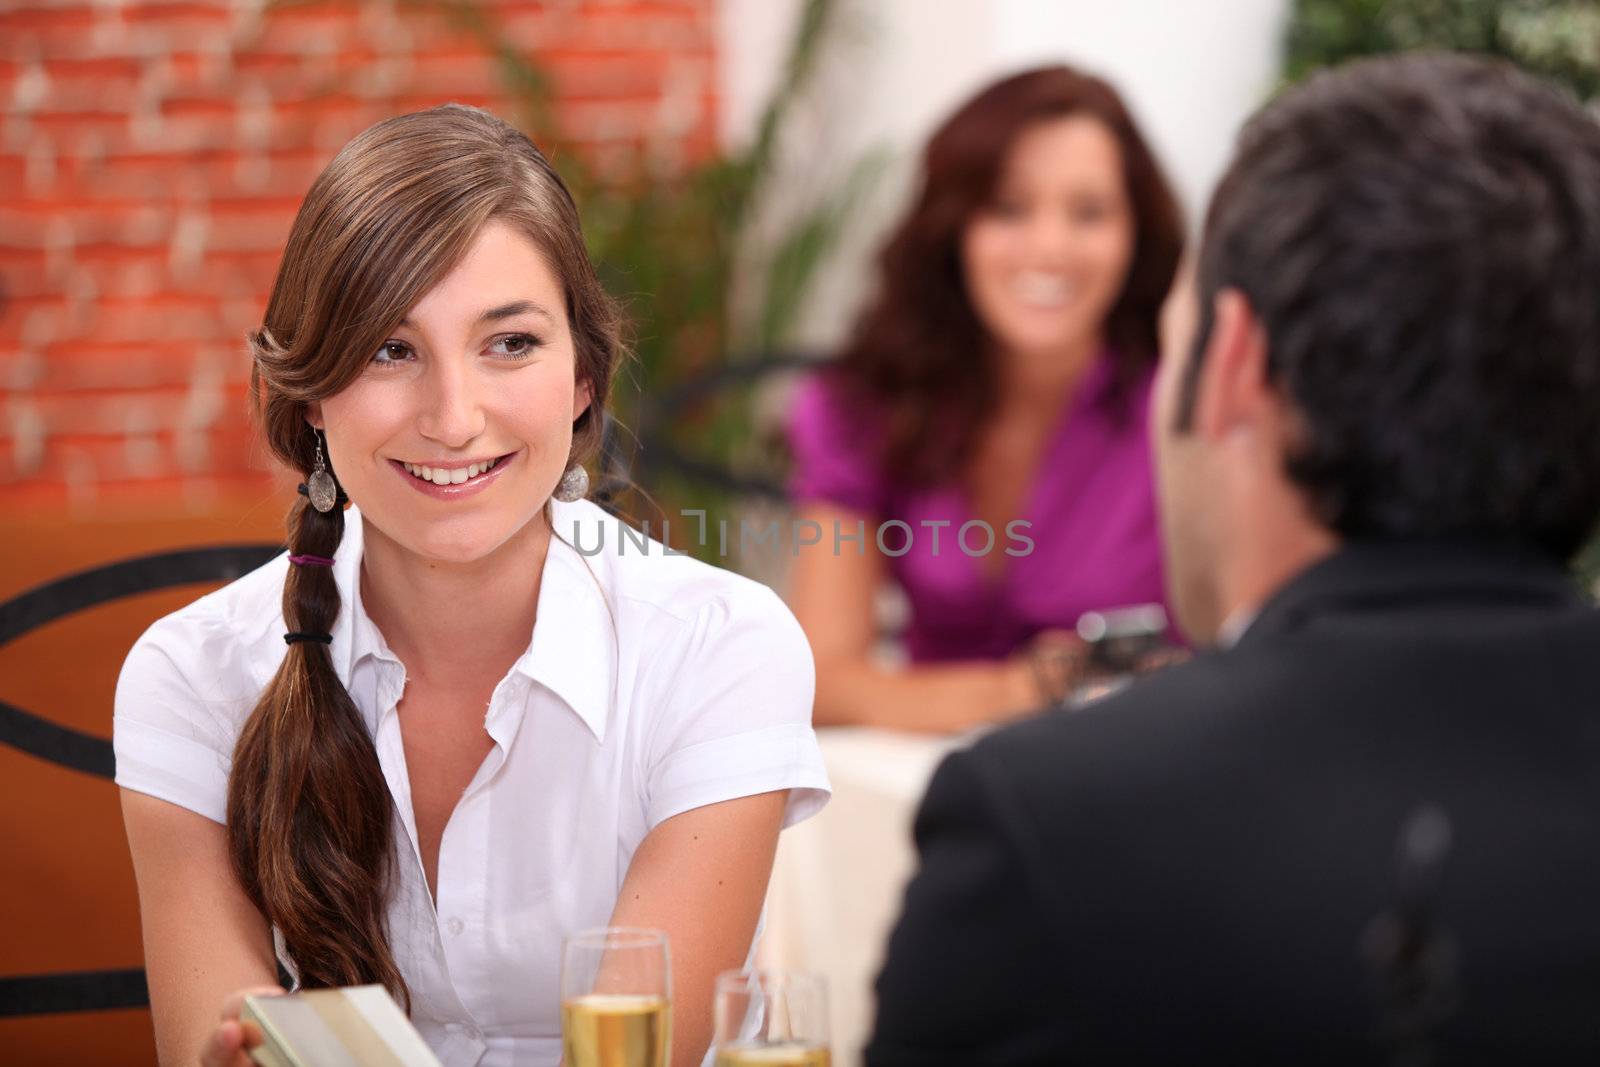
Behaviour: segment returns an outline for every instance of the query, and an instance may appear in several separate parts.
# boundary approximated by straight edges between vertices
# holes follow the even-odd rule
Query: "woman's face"
[[[1126,191],[1120,148],[1113,134],[1100,120],[1082,115],[1043,121],[1025,129],[1011,147],[997,183],[993,200],[970,220],[962,236],[962,257],[967,295],[990,336],[1010,355],[1039,358],[1060,356],[1097,339],[1126,279],[1134,247],[1136,225]]]
[[[574,347],[561,282],[539,249],[516,229],[494,220],[483,228],[459,264],[417,303],[352,385],[310,409],[307,420],[325,429],[330,466],[371,529],[416,555],[438,561],[467,562],[490,554],[537,518],[566,467],[574,421],[590,404],[589,385],[576,380]]]

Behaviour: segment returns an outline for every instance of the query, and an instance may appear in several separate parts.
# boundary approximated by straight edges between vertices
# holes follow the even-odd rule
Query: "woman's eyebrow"
[[[474,325],[497,321],[525,313],[539,315],[554,322],[554,317],[544,306],[532,301],[523,300],[502,305],[485,310],[476,319]],[[399,326],[414,327],[414,323],[408,317],[400,320]]]

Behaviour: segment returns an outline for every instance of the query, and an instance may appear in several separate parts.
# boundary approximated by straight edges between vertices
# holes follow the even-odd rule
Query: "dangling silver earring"
[[[321,432],[314,429],[316,444],[314,468],[307,480],[307,496],[312,506],[320,513],[327,513],[336,506],[338,498],[338,486],[334,478],[327,469],[323,452]]]
[[[580,464],[574,463],[564,473],[553,494],[556,500],[569,503],[585,498],[589,488],[589,479],[586,469]]]

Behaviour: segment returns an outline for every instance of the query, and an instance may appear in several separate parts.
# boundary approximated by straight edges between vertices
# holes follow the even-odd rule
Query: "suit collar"
[[[1292,631],[1319,614],[1335,610],[1374,610],[1448,601],[1560,606],[1580,605],[1586,599],[1572,575],[1554,559],[1518,543],[1485,539],[1421,539],[1401,541],[1360,541],[1350,543],[1296,575],[1270,597],[1238,642],[1240,648],[1268,635]]]

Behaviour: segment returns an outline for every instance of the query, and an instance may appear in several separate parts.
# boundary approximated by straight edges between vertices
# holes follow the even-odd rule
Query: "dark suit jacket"
[[[1201,654],[1090,708],[1041,718],[994,733],[940,766],[915,823],[921,860],[878,982],[878,1018],[866,1059],[870,1067],[972,1064],[1393,1062],[1393,1050],[1433,1052],[1437,1064],[1600,1063],[1600,616],[1557,565],[1501,548],[1455,544],[1366,545],[1346,548],[1288,583],[1266,606],[1233,650]],[[1400,829],[1427,807],[1443,813],[1451,833],[1435,892],[1426,862],[1397,860]]]

